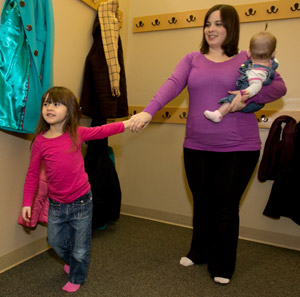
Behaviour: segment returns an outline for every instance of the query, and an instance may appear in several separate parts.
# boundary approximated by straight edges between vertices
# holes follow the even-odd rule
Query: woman
[[[218,100],[227,94],[228,90],[236,90],[236,81],[239,76],[238,70],[241,64],[247,60],[247,51],[238,52],[239,30],[239,19],[236,11],[231,5],[216,5],[207,11],[204,22],[202,43],[200,51],[187,54],[179,63],[171,76],[161,87],[144,111],[134,116],[131,125],[131,131],[139,131],[148,125],[155,113],[174,98],[187,86],[189,93],[189,107],[184,144],[184,159],[187,178],[194,199],[193,230],[193,236],[190,249],[186,257],[181,258],[180,264],[186,266],[197,264],[207,263],[209,272],[216,283],[228,284],[235,270],[239,225],[239,205],[241,197],[250,179],[258,160],[261,146],[257,121],[253,113],[236,112],[247,106],[238,91],[229,92],[237,95],[227,110],[231,113],[220,123],[211,122],[204,117],[203,113],[206,109],[213,110],[218,108]],[[263,104],[273,101],[283,96],[286,91],[285,84],[277,72],[273,81],[269,86],[265,86],[260,93],[247,101]]]

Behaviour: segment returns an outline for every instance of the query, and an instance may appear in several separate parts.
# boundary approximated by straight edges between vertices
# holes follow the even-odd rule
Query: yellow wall
[[[117,156],[118,170],[121,182],[123,194],[123,211],[182,223],[190,222],[192,215],[191,195],[186,184],[182,158],[182,146],[185,130],[184,125],[174,124],[151,124],[142,134],[136,135],[127,134],[119,136],[111,140],[115,148]],[[202,1],[196,0],[182,1],[166,0],[162,2],[158,0],[146,1],[130,0],[128,37],[126,69],[128,85],[129,100],[131,105],[146,105],[160,86],[167,78],[181,58],[188,52],[198,50],[202,34],[202,28],[196,28],[140,33],[132,33],[133,17],[162,14],[207,8],[221,1]],[[291,236],[291,241],[298,242],[292,246],[300,248],[300,228],[292,220],[285,218],[275,220],[265,217],[262,213],[269,197],[272,182],[259,183],[255,175],[243,200],[241,211],[241,236],[282,245],[290,245],[286,240],[286,235]],[[294,19],[268,21],[268,30],[274,33],[278,38],[277,56],[280,65],[278,70],[286,82],[288,92],[284,99],[268,105],[268,107],[291,108],[300,110],[300,86],[296,70],[300,68],[300,61],[298,57],[300,50],[300,18]],[[265,21],[255,23],[242,23],[241,28],[240,49],[247,49],[250,37],[255,33],[265,29]],[[169,105],[185,107],[189,104],[186,90]],[[225,2],[234,5],[261,2],[259,1],[232,1]],[[267,138],[268,130],[262,128],[260,132],[263,141]]]
[[[23,185],[30,157],[29,150],[30,141],[26,139],[26,135],[15,133],[10,133],[0,129],[0,157],[1,161],[0,174],[0,235],[1,239],[0,250],[0,272],[11,265],[45,249],[47,246],[45,239],[46,235],[46,227],[38,225],[37,229],[28,233],[21,226],[17,224],[17,219],[21,209]],[[85,4],[78,0],[53,0],[55,23],[54,71],[54,84],[69,87],[78,97],[80,93],[85,59],[92,43],[92,26],[97,13]],[[123,43],[126,48],[127,30],[127,22],[125,21],[123,26],[125,34]],[[122,11],[128,10],[128,1],[123,2]],[[0,0],[0,7],[1,11],[5,0]]]
[[[187,222],[192,215],[191,197],[185,179],[182,158],[182,146],[185,128],[183,125],[159,124],[151,124],[143,133],[135,135],[129,132],[109,139],[115,150],[117,166],[123,194],[123,211],[134,213],[143,210],[150,217],[157,217],[157,212],[163,220],[169,217],[170,221]],[[132,17],[207,8],[207,1],[191,0],[187,1],[175,0],[160,1],[120,0],[120,8],[125,15],[121,34],[124,51],[129,105],[146,105],[159,87],[170,74],[179,60],[188,52],[198,50],[201,37],[202,28],[196,28],[132,34]],[[22,252],[24,248],[45,239],[47,229],[42,226],[27,234],[16,222],[21,206],[23,185],[29,159],[29,141],[21,135],[10,133],[0,130],[0,156],[1,160],[0,177],[0,234],[1,238],[0,253],[0,264],[3,259],[9,259],[6,266],[13,265],[14,259],[21,260],[17,256],[17,251]],[[55,20],[54,81],[56,85],[63,85],[71,89],[79,96],[81,87],[84,62],[92,43],[91,31],[96,12],[79,0],[53,0]],[[275,33],[278,39],[278,57],[280,64],[279,71],[287,83],[288,89],[287,100],[298,101],[300,92],[296,71],[300,63],[298,57],[300,50],[300,19],[269,21],[269,30]],[[241,211],[241,228],[278,233],[281,237],[290,236],[300,239],[300,227],[288,219],[272,220],[265,217],[261,214],[269,194],[271,183],[260,184],[254,179],[244,201]],[[264,29],[264,23],[252,23],[241,25],[241,49],[247,48],[249,38],[253,33]],[[187,106],[187,93],[183,92],[171,105],[176,106]],[[259,1],[225,1],[234,4],[254,3]],[[261,133],[264,140],[268,131],[262,130]],[[210,1],[209,6],[220,2]],[[5,0],[0,0],[1,10]],[[35,250],[42,251],[42,245]],[[31,248],[28,256],[34,253]],[[0,271],[6,267],[0,267]]]

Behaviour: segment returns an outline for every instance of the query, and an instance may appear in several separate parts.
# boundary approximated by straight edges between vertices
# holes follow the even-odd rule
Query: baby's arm
[[[263,81],[265,81],[267,77],[267,71],[262,69],[253,69],[248,71],[247,72],[248,79],[249,85],[249,87],[244,90],[243,91],[243,95],[247,95],[249,96],[248,99],[254,96],[261,90],[263,83]],[[248,93],[244,93],[245,90]]]

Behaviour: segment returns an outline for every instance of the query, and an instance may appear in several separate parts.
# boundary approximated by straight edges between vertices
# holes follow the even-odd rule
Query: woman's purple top
[[[218,63],[210,61],[201,52],[193,52],[188,54],[181,60],[168,80],[164,83],[144,110],[153,116],[159,110],[178,95],[187,85],[189,94],[189,108],[186,127],[186,133],[184,143],[184,147],[197,150],[213,151],[217,152],[246,151],[260,150],[261,144],[257,120],[254,113],[247,113],[239,112],[229,113],[220,123],[215,123],[205,118],[203,114],[205,110],[216,110],[219,106],[218,101],[229,93],[227,92],[236,90],[236,82],[239,77],[239,68],[241,64],[247,60],[247,51],[242,51],[231,59],[227,61]],[[247,103],[254,102],[264,104],[276,100],[285,95],[286,91],[286,86],[278,73],[275,73],[275,78],[271,84],[262,88],[261,92],[247,101]]]

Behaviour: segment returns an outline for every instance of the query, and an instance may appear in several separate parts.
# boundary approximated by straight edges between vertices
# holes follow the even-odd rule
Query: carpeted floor
[[[60,289],[67,281],[67,277],[63,270],[63,264],[57,258],[52,250],[46,252],[1,274],[0,275],[0,297],[53,297],[70,295],[74,296],[99,297],[231,297],[300,297],[300,252],[261,244],[242,240],[239,241],[238,255],[236,271],[230,284],[226,286],[217,285],[213,282],[208,273],[205,265],[186,267],[179,265],[180,256],[186,256],[191,238],[192,230],[180,227],[123,215],[116,224],[110,226],[104,231],[95,230],[93,236],[90,267],[87,282],[75,293],[65,293]]]

